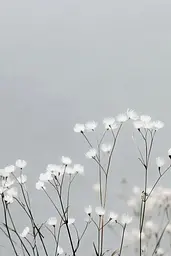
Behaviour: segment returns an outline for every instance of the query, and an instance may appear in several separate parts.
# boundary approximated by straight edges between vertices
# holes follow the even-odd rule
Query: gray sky
[[[0,148],[1,156],[0,163],[2,167],[7,164],[11,164],[18,158],[23,158],[28,161],[29,165],[26,171],[30,176],[32,181],[36,181],[40,172],[44,170],[47,163],[59,163],[61,155],[68,155],[76,162],[82,163],[89,167],[84,157],[84,153],[87,149],[80,137],[73,133],[73,127],[76,122],[83,122],[93,119],[100,121],[106,116],[114,115],[125,110],[127,107],[134,108],[141,113],[147,113],[158,119],[162,119],[166,124],[165,131],[160,134],[156,150],[157,154],[163,154],[171,145],[170,133],[171,125],[170,117],[171,74],[170,70],[171,64],[171,0],[146,0],[142,1],[136,0],[105,1],[89,0],[85,1],[75,0],[61,1],[51,0],[47,1],[43,0],[39,1],[13,0],[4,1],[0,0],[0,106],[1,128]],[[138,182],[139,176],[131,166],[131,159],[136,158],[134,148],[128,152],[124,149],[124,156],[128,157],[127,165],[123,164],[121,153],[125,143],[131,143],[131,129],[124,130],[124,137],[119,147],[119,151],[117,167],[120,171],[120,176],[126,176],[128,167],[134,172],[135,182]],[[76,192],[87,186],[92,186],[92,174],[88,169],[85,183],[80,179],[75,190],[74,194],[81,207],[89,202],[86,195],[83,201]]]

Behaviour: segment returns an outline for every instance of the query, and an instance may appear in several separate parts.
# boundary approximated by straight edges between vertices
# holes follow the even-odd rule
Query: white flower
[[[57,170],[58,170],[59,166],[58,168],[58,165],[54,164],[48,164],[46,168],[47,171],[53,173]]]
[[[85,125],[86,130],[89,131],[94,131],[97,126],[97,122],[93,121],[89,121],[91,122],[87,122]]]
[[[7,178],[9,175],[10,174],[6,172],[5,169],[0,169],[0,177]]]
[[[107,117],[109,118],[105,118],[103,121],[103,125],[104,123],[105,129],[109,130],[107,129],[111,129],[111,126],[115,123],[115,119],[112,117]]]
[[[127,109],[127,114],[128,118],[129,118],[133,120],[137,120],[139,117],[135,111],[131,109]]]
[[[93,190],[97,192],[101,191],[100,190],[100,185],[101,184],[97,183],[93,185]]]
[[[83,124],[81,124],[77,123],[76,125],[75,123],[74,130],[76,133],[83,133],[85,129],[85,125]]]
[[[147,123],[151,121],[151,117],[148,115],[141,115],[140,118],[141,121],[145,123]]]
[[[57,222],[57,218],[56,217],[52,217],[47,220],[47,224],[51,226],[56,226]]]
[[[63,249],[59,246],[58,245],[57,251],[57,255],[60,255],[64,253]]]
[[[171,147],[168,151],[168,155],[171,159]]]
[[[72,160],[68,157],[62,156],[61,161],[64,165],[70,165],[72,162]]]
[[[27,176],[22,174],[17,178],[17,179],[20,184],[22,184],[26,183],[27,179]]]
[[[121,222],[123,225],[126,224],[130,224],[132,222],[133,218],[127,214],[123,214],[121,217]]]
[[[85,154],[87,158],[92,158],[96,157],[97,153],[97,150],[93,148],[92,148]]]
[[[118,218],[118,214],[117,214],[114,212],[110,212],[109,215],[109,220],[116,221]]]
[[[110,144],[102,144],[101,146],[101,150],[105,153],[109,153],[111,151],[112,147],[112,145]]]
[[[133,124],[136,129],[141,129],[144,125],[144,123],[140,120],[136,120],[138,121],[134,121]]]
[[[74,223],[75,221],[75,219],[73,218],[68,218],[68,225],[70,225]]]
[[[118,128],[118,124],[115,122],[110,126],[112,130],[114,130]]]
[[[13,165],[8,165],[10,166],[6,166],[4,169],[6,173],[13,173],[15,171],[16,167]]]
[[[86,214],[89,215],[91,215],[92,211],[92,206],[90,204],[87,208],[86,206],[85,209],[84,209]]]
[[[25,160],[18,159],[15,164],[16,166],[17,167],[21,169],[24,169],[22,168],[26,167],[27,163]]]
[[[153,129],[154,127],[154,122],[148,121],[150,122],[144,122],[143,128],[144,127],[146,129]]]
[[[104,208],[100,206],[101,207],[96,207],[95,210],[96,214],[100,216],[103,216],[105,213],[105,209]]]
[[[23,231],[20,235],[20,237],[25,238],[28,234],[30,230],[29,227],[25,227]]]
[[[13,196],[7,194],[7,195],[4,196],[4,200],[8,203],[6,204],[10,204],[14,202]]]
[[[164,254],[164,252],[163,248],[159,247],[156,249],[156,255],[161,256],[165,255]]]
[[[83,173],[84,175],[84,167],[83,166],[79,164],[75,164],[73,168],[75,170],[73,171],[82,175]]]
[[[164,123],[162,121],[158,120],[156,121],[154,121],[153,124],[154,128],[158,130],[158,129],[162,129],[164,127]]]
[[[70,174],[71,175],[76,173],[76,170],[73,168],[69,166],[66,166],[66,170],[65,170],[67,174]]]
[[[61,165],[56,165],[56,169],[50,172],[52,173],[52,174],[58,178],[58,177],[63,175],[64,174],[65,166]]]
[[[14,184],[14,180],[12,180],[9,178],[5,180],[2,180],[2,185],[4,188],[8,188]]]
[[[162,168],[160,167],[164,166],[165,162],[163,158],[159,157],[157,157],[156,160],[156,164],[158,168]]]
[[[45,184],[44,186],[44,182],[40,181],[39,180],[36,184],[36,188],[37,190],[46,189]]]
[[[119,123],[123,123],[127,121],[128,119],[128,118],[127,114],[123,113],[121,114],[119,114],[116,118],[116,119]]]
[[[8,188],[7,193],[8,195],[13,197],[17,197],[18,193],[17,188],[15,187],[13,187],[9,189]]]
[[[166,231],[169,233],[171,233],[171,224],[168,224],[166,228]]]
[[[43,182],[47,182],[52,180],[53,179],[51,173],[49,172],[44,172],[46,173],[41,173],[39,177],[39,180]]]

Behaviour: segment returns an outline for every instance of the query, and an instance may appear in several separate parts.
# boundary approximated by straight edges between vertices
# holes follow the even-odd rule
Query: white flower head
[[[116,118],[116,119],[119,123],[123,123],[127,121],[128,119],[128,118],[127,114],[123,113],[119,114]]]
[[[154,120],[153,125],[156,130],[162,129],[164,127],[164,123],[162,121],[158,120],[156,121],[155,122]]]
[[[159,256],[163,256],[164,254],[164,249],[160,247],[159,246],[156,250],[156,255]]]
[[[4,202],[5,200],[7,204],[10,204],[14,202],[13,196],[6,194],[4,197]]]
[[[99,192],[100,190],[100,185],[101,184],[97,183],[93,185],[93,189],[95,192]]]
[[[39,190],[44,189],[45,191],[46,188],[43,181],[38,181],[36,184],[36,189]]]
[[[14,165],[8,165],[10,166],[6,166],[4,169],[6,173],[10,173],[9,174],[14,172],[16,168]]]
[[[151,117],[148,115],[141,115],[140,118],[141,121],[145,123],[147,123],[151,121]]]
[[[9,189],[8,188],[7,193],[8,195],[13,197],[17,197],[18,193],[17,188],[15,187],[13,187]]]
[[[39,180],[43,182],[47,182],[53,180],[52,174],[49,172],[44,172],[46,173],[41,173],[39,177]]]
[[[57,169],[58,171],[58,165],[54,164],[48,164],[46,168],[47,172],[54,173]]]
[[[101,146],[101,150],[105,153],[110,153],[110,152],[112,149],[112,145],[110,144],[102,144]]]
[[[17,167],[21,169],[25,168],[27,164],[28,163],[24,160],[18,159],[15,164],[16,166]]]
[[[74,218],[68,218],[68,225],[74,224],[75,220]]]
[[[90,121],[86,123],[85,126],[85,127],[88,132],[93,131],[94,131],[97,126],[97,122],[93,121]]]
[[[85,154],[86,156],[86,157],[90,159],[91,158],[95,158],[97,154],[97,150],[93,148],[92,148]]]
[[[8,177],[10,173],[6,172],[5,169],[0,169],[0,177],[7,178]]]
[[[47,224],[50,226],[56,226],[57,222],[57,218],[55,217],[51,217],[47,220]]]
[[[4,188],[8,188],[13,185],[15,181],[11,179],[8,177],[7,179],[3,180],[2,181],[2,185]]]
[[[62,255],[64,253],[63,249],[59,246],[58,245],[57,251],[57,255]]]
[[[139,117],[137,113],[133,110],[128,108],[127,110],[127,114],[128,118],[130,118],[132,120],[137,120]]]
[[[25,238],[28,234],[30,230],[29,227],[25,227],[23,231],[20,235],[20,237]]]
[[[109,215],[109,221],[110,219],[113,223],[113,221],[117,221],[118,217],[118,214],[114,212],[110,212]]]
[[[85,125],[83,124],[81,124],[77,123],[76,125],[75,123],[74,130],[76,133],[83,133],[85,129]]]
[[[154,127],[154,122],[150,121],[148,122],[144,122],[143,128],[144,127],[146,129],[153,129]]]
[[[164,166],[165,162],[163,158],[159,157],[157,157],[156,160],[156,164],[158,168],[162,168],[160,167]]]
[[[99,206],[100,207],[96,207],[95,210],[96,214],[100,216],[103,216],[105,213],[105,209],[103,207]]]
[[[104,123],[105,129],[109,130],[107,129],[111,129],[111,127],[115,122],[115,118],[111,117],[107,117],[109,118],[105,118],[103,121],[103,125]]]
[[[134,121],[133,124],[136,130],[137,129],[141,129],[144,125],[144,123],[140,120],[136,120],[138,121]]]
[[[20,184],[22,184],[26,183],[27,179],[27,176],[22,174],[17,178],[17,179]]]
[[[72,168],[74,167],[66,166],[65,173],[66,171],[66,173],[71,175],[76,173],[76,169]]]
[[[127,215],[129,214],[123,214],[121,217],[121,222],[123,225],[128,224],[130,224],[132,222],[133,218],[134,217]]]
[[[83,175],[84,173],[84,167],[83,166],[79,164],[75,164],[73,167],[75,173],[79,173],[77,174]]]
[[[90,204],[87,208],[86,206],[84,210],[87,215],[91,215],[92,213],[92,206]]]
[[[72,162],[72,160],[68,157],[62,156],[61,161],[64,165],[70,165]]]

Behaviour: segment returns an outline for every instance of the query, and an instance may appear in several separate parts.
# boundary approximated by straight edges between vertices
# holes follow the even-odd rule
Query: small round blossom
[[[83,173],[84,175],[84,167],[83,166],[79,164],[75,164],[73,168],[75,173],[78,173],[82,175]]]
[[[70,175],[77,173],[76,172],[76,171],[73,167],[67,166],[65,172]]]
[[[91,158],[92,158],[96,157],[97,153],[97,150],[93,148],[92,148],[86,153],[86,157],[90,159]]]
[[[164,166],[165,162],[163,158],[159,157],[157,157],[156,160],[156,164],[158,168],[162,168],[160,167]]]
[[[8,188],[7,193],[8,195],[13,197],[17,197],[18,193],[17,188],[15,187],[13,187],[9,189]]]
[[[75,220],[74,218],[68,218],[68,225],[74,224]]]
[[[5,200],[7,204],[10,204],[14,202],[13,196],[7,194],[7,195],[4,196],[4,202]]]
[[[54,164],[48,164],[46,168],[47,172],[49,172],[54,173],[57,169],[58,171],[58,165]]]
[[[9,175],[10,174],[6,172],[5,169],[0,169],[0,177],[7,178]]]
[[[25,238],[28,234],[30,230],[29,227],[25,227],[23,231],[20,235],[20,237]]]
[[[72,162],[72,160],[68,157],[62,156],[61,161],[64,165],[70,165]]]
[[[153,129],[154,127],[154,122],[148,121],[150,122],[144,122],[143,128],[144,127],[146,129]]]
[[[85,129],[85,125],[84,124],[80,124],[79,123],[75,124],[74,128],[74,132],[79,133],[83,133]]]
[[[4,169],[6,173],[13,173],[15,171],[16,167],[13,165],[8,165],[10,166],[6,166]]]
[[[115,123],[115,119],[112,117],[107,117],[109,118],[105,118],[103,121],[103,125],[104,123],[105,129],[109,130],[107,129],[111,129],[111,126]]]
[[[123,225],[128,224],[130,224],[132,222],[133,218],[127,214],[123,214],[121,217],[121,222]]]
[[[47,224],[50,226],[56,226],[57,222],[57,218],[55,217],[51,217],[47,220]]]
[[[36,184],[36,189],[39,190],[44,189],[45,191],[46,188],[43,181],[38,181]]]
[[[17,179],[20,184],[22,184],[26,183],[27,179],[27,176],[22,174],[21,173],[21,177],[20,175]]]
[[[90,204],[87,208],[86,206],[84,210],[87,215],[91,215],[92,211],[92,206]]]
[[[118,214],[117,214],[114,212],[110,212],[109,215],[109,220],[114,221],[116,221],[118,218]]]
[[[141,115],[140,118],[141,121],[145,123],[147,123],[151,121],[151,117],[148,115]]]
[[[119,114],[116,118],[116,119],[119,123],[123,123],[127,121],[128,119],[128,118],[127,114],[123,113],[121,114]]]
[[[134,121],[133,124],[136,129],[140,129],[143,128],[144,124],[141,120],[136,120],[138,121]]]
[[[57,255],[62,255],[64,253],[63,249],[59,246],[58,245],[57,251]]]
[[[104,208],[100,206],[101,207],[96,207],[95,210],[96,214],[100,216],[103,216],[105,213],[105,209]]]
[[[112,145],[110,144],[102,144],[101,146],[101,150],[105,153],[109,153],[112,149]]]
[[[162,121],[158,120],[156,121],[155,122],[154,120],[153,125],[156,130],[162,129],[164,127],[164,123]]]
[[[21,169],[25,168],[27,164],[28,163],[24,160],[18,159],[15,164],[16,166],[17,167]]]
[[[90,132],[90,131],[94,131],[97,126],[97,122],[93,121],[90,121],[86,123],[85,126],[86,130]]]
[[[156,249],[156,255],[159,256],[163,256],[164,255],[164,251],[163,248],[159,247]]]
[[[53,179],[51,173],[49,172],[44,172],[46,173],[41,173],[39,177],[39,180],[43,182],[47,182],[52,180]]]
[[[131,109],[127,109],[127,114],[128,118],[130,118],[132,120],[137,120],[139,117],[137,113],[133,110]]]

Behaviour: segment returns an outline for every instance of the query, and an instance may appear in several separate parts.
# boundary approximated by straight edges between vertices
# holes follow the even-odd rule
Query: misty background
[[[84,217],[84,206],[89,204],[96,205],[96,198],[93,193],[92,186],[96,182],[95,165],[86,160],[84,154],[89,149],[81,137],[73,132],[74,123],[92,120],[101,122],[104,117],[113,116],[125,111],[128,107],[134,109],[141,114],[149,114],[155,119],[161,119],[167,126],[158,134],[154,154],[164,156],[171,145],[170,133],[171,125],[170,111],[171,83],[171,4],[170,0],[119,0],[105,1],[89,0],[85,1],[77,0],[56,0],[42,1],[10,0],[6,1],[0,0],[0,132],[0,168],[13,163],[19,158],[24,159],[29,163],[24,173],[28,175],[33,202],[37,215],[43,220],[53,216],[54,211],[50,212],[49,203],[44,197],[40,200],[41,192],[35,190],[35,183],[38,179],[39,173],[44,171],[48,163],[59,163],[62,155],[71,157],[74,163],[79,163],[85,165],[85,177],[79,177],[73,188],[73,215],[77,215],[79,224]],[[118,145],[118,150],[115,159],[116,178],[110,179],[113,191],[110,201],[110,207],[118,212],[119,204],[113,201],[113,196],[120,188],[120,181],[123,176],[132,184],[141,185],[141,178],[143,174],[137,159],[137,154],[131,138],[133,127],[128,124],[124,130]],[[83,240],[83,248],[79,255],[91,255],[92,249],[91,245],[87,250],[87,244],[93,236],[92,233]],[[5,256],[11,256],[11,249],[1,248],[0,255]],[[21,216],[14,212],[22,230],[26,226],[21,224]],[[161,183],[169,186],[170,182],[165,177]],[[0,233],[0,241],[4,239]]]

